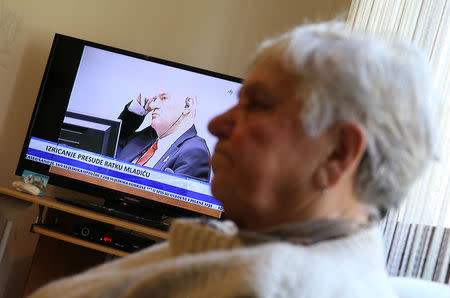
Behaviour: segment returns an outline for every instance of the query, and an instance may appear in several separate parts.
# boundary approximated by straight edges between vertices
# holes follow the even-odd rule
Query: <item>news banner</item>
[[[209,208],[223,212],[223,208],[217,200],[212,197],[209,184],[187,177],[176,175],[162,171],[136,165],[131,163],[118,160],[98,154],[41,139],[40,138],[32,137],[25,157],[30,160],[77,173],[142,190],[169,197],[178,200]]]

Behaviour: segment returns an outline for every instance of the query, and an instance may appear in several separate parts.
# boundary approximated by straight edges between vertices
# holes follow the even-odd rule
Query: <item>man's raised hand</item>
[[[147,115],[150,111],[150,102],[151,102],[148,98],[144,98],[144,100],[142,100],[142,96],[140,92],[139,94],[130,104],[128,108],[129,111],[138,115],[143,116]]]

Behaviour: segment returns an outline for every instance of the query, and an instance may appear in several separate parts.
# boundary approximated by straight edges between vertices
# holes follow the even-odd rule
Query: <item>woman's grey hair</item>
[[[264,42],[259,49],[256,59],[273,58],[280,59],[285,70],[299,76],[298,97],[306,101],[301,115],[305,131],[311,135],[317,135],[332,125],[341,121],[353,121],[362,124],[365,128],[367,136],[367,146],[357,172],[356,183],[356,191],[359,198],[375,206],[382,217],[389,208],[399,204],[432,156],[432,147],[431,124],[428,112],[428,104],[431,90],[430,75],[426,61],[421,52],[409,43],[397,41],[384,41],[368,34],[352,32],[342,22],[329,22],[300,26],[281,36]]]

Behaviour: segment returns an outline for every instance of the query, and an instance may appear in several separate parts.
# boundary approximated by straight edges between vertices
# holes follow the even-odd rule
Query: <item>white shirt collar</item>
[[[164,137],[160,139],[158,139],[157,149],[155,151],[153,155],[147,162],[144,166],[149,167],[154,167],[155,165],[169,149],[174,142],[182,135],[193,125],[191,121],[186,121],[185,123],[181,123],[177,130],[171,134]]]

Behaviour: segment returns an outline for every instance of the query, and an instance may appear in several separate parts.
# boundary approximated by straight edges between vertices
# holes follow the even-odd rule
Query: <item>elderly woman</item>
[[[428,95],[427,71],[424,60],[415,49],[406,44],[380,41],[370,36],[349,32],[342,23],[332,22],[299,27],[277,38],[263,43],[239,94],[239,104],[211,121],[208,129],[219,138],[211,163],[215,174],[212,184],[213,194],[222,202],[229,221],[177,220],[171,228],[169,241],[130,256],[90,270],[80,275],[55,282],[37,291],[33,297],[71,296],[122,297],[395,297],[384,268],[383,243],[375,222],[390,208],[398,205],[412,183],[423,169],[431,153],[430,128],[424,104]]]

